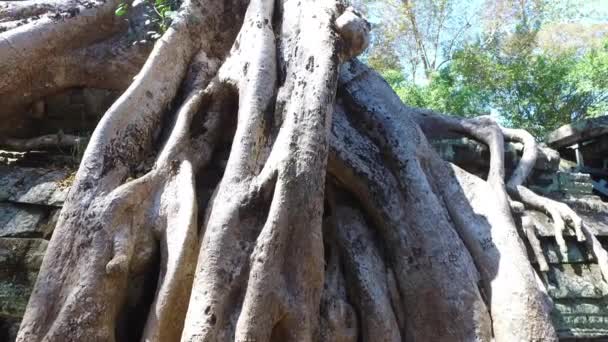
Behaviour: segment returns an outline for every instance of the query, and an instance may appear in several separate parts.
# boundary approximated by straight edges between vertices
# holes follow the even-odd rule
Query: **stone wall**
[[[43,168],[25,167],[14,165],[0,165],[0,341],[12,341],[16,332],[33,286],[49,240],[52,234],[60,208],[68,191],[73,170],[61,168]]]
[[[603,279],[598,266],[584,243],[577,242],[573,230],[564,232],[569,254],[565,257],[561,256],[555,240],[555,232],[550,218],[542,212],[534,211],[529,213],[532,218],[546,259],[549,265],[549,272],[540,273],[544,284],[554,303],[553,320],[562,341],[608,341],[608,283]],[[570,205],[605,247],[608,248],[608,204],[593,193],[593,181],[589,174],[574,172],[560,164],[559,155],[551,149],[543,148],[529,181],[529,186],[537,192]],[[443,158],[456,164],[461,167],[482,177],[486,176],[489,166],[489,155],[486,146],[467,139],[451,139],[431,142]],[[522,144],[507,144],[505,158],[506,172],[509,176],[517,164],[522,152]],[[530,257],[534,265],[538,266],[530,249]]]

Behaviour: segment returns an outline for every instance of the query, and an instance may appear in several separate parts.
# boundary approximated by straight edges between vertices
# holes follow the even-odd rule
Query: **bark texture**
[[[561,230],[570,224],[592,247],[604,271],[608,269],[608,255],[571,210],[537,195],[523,186],[536,157],[536,142],[525,132],[502,128],[489,118],[462,120],[404,106],[380,76],[354,58],[368,45],[369,24],[341,0],[276,1],[272,0],[185,0],[167,32],[154,44],[135,44],[131,34],[141,34],[149,7],[134,4],[126,22],[113,15],[117,0],[96,1],[0,1],[0,94],[1,144],[18,150],[79,143],[75,136],[22,137],[19,128],[36,112],[45,96],[76,85],[125,90],[105,114],[91,138],[53,236],[18,335],[18,341],[487,341],[557,341],[549,316],[551,304],[530,263],[516,223],[514,199],[549,212]],[[429,145],[426,137],[461,133],[489,145],[492,159],[488,179],[481,179],[442,161]],[[527,149],[512,179],[505,181],[503,140],[523,141]],[[525,237],[536,247],[534,231],[524,216]]]

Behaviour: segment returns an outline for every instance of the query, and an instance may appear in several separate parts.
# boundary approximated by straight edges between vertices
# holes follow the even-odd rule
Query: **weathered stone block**
[[[555,231],[552,220],[546,214],[539,211],[533,210],[526,210],[526,214],[531,217],[536,229],[538,235],[544,237],[548,237],[555,238]],[[565,236],[575,236],[574,232],[571,228],[567,227],[563,234]]]
[[[490,156],[487,146],[476,141],[465,138],[460,139],[449,139],[435,140],[431,141],[432,145],[442,158],[455,164],[465,169],[470,172],[477,174],[479,170],[488,169]],[[534,168],[534,173],[544,173],[553,174],[558,170],[560,158],[557,152],[541,145]],[[520,159],[523,152],[523,145],[520,143],[505,143],[505,167],[508,173],[513,171]]]
[[[608,204],[602,201],[596,196],[572,197],[561,197],[559,200],[570,206],[580,217],[590,232],[597,236],[608,236]],[[548,237],[555,237],[555,232],[552,220],[544,213],[534,210],[529,210],[525,212],[532,218],[539,236]],[[567,226],[563,234],[565,236],[574,236],[575,234],[573,229]]]
[[[4,166],[0,166],[0,201],[20,203],[61,206],[66,197],[69,186],[66,181],[70,175],[70,171],[61,169],[57,170],[33,168],[19,168]]]
[[[553,240],[543,238],[542,242],[545,255],[550,263],[550,270],[546,274],[545,280],[549,294],[552,298],[554,303],[554,309],[552,313],[552,318],[560,338],[577,338],[571,340],[582,341],[581,337],[587,338],[604,336],[608,336],[608,284],[603,279],[598,265],[592,263],[590,255],[583,245],[572,240],[567,241],[569,249],[569,258],[568,263],[557,256],[558,250]]]
[[[57,208],[35,205],[28,205],[9,203],[0,203],[0,237],[25,237],[50,238],[53,229],[55,224]]]
[[[608,299],[608,283],[604,282],[597,264],[561,264],[551,267],[548,273],[549,286],[548,287],[549,294],[555,299],[574,299],[578,298],[591,299]]]
[[[568,339],[568,341],[590,341],[592,340],[578,339],[581,337],[604,337],[608,335],[608,313],[606,309],[608,305],[607,299],[595,300],[555,300],[555,308],[552,314],[552,317],[561,340],[568,337],[580,337],[575,339]],[[606,339],[594,339],[593,341],[606,341]]]
[[[548,134],[545,140],[549,146],[558,149],[575,144],[579,142],[595,138],[603,135],[608,134],[608,116],[602,116],[600,117],[577,121],[571,124],[565,125]]]

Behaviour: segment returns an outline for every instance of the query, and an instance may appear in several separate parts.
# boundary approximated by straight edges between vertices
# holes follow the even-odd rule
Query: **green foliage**
[[[608,114],[608,16],[608,12],[596,11],[597,5],[573,6],[568,0],[528,0],[522,1],[500,0],[488,0],[484,2],[477,20],[467,21],[465,25],[454,25],[444,29],[449,35],[439,37],[458,36],[459,32],[468,30],[468,23],[474,23],[478,39],[456,39],[453,49],[443,50],[441,63],[427,63],[423,80],[416,77],[416,68],[408,65],[419,63],[427,54],[420,54],[416,33],[394,24],[392,20],[383,20],[384,27],[381,37],[374,39],[370,52],[365,57],[368,64],[381,73],[404,102],[412,106],[428,108],[441,112],[466,117],[490,113],[497,115],[501,123],[509,126],[525,128],[541,139],[548,132],[564,124],[584,118]],[[441,4],[445,17],[455,18],[459,15],[446,9],[461,10],[458,6],[450,8],[452,1],[430,1],[415,2],[417,8],[411,7],[400,13],[396,10],[399,0],[368,0],[369,3],[383,3],[403,25],[410,27],[414,19],[419,27],[433,27],[435,15],[427,16],[423,10],[433,4]],[[412,55],[406,51],[413,51],[415,59],[410,61]],[[405,46],[402,42],[412,42],[416,43]]]
[[[157,38],[168,29],[172,21],[177,14],[177,11],[181,4],[181,0],[148,0],[156,15],[150,23],[154,25],[158,31],[150,31],[152,38]],[[130,5],[126,2],[121,2],[115,10],[115,15],[121,17],[127,15]]]
[[[164,33],[168,29],[171,22],[175,17],[180,4],[177,0],[154,0],[154,9],[158,16],[158,24],[161,32]]]
[[[580,55],[573,51],[567,51],[558,55],[540,54],[531,54],[505,55],[499,50],[476,44],[469,45],[457,52],[451,62],[432,75],[429,82],[423,85],[407,81],[402,72],[395,69],[386,69],[381,71],[382,75],[404,102],[412,106],[432,109],[440,112],[467,117],[494,112],[498,114],[502,123],[509,126],[525,128],[540,138],[550,131],[562,125],[579,119],[606,114],[608,110],[608,40],[604,45]]]
[[[128,12],[129,5],[126,3],[120,3],[115,11],[115,15],[119,17],[121,17],[127,14]]]
[[[363,58],[367,64],[379,71],[402,68],[407,69],[407,78],[414,81],[421,80],[427,80],[430,74],[438,70],[442,61],[447,58],[469,37],[472,2],[449,0],[355,0],[355,5],[363,11],[372,24],[371,39],[370,46]]]
[[[537,136],[541,137],[549,131],[569,122],[605,113],[608,103],[608,44],[598,49],[592,49],[581,56],[570,50],[557,55],[537,54],[503,55],[495,51],[484,49],[478,45],[470,47],[463,51],[449,67],[453,73],[460,76],[460,82],[485,93],[489,96],[489,105],[499,113],[505,124],[528,129]]]
[[[445,67],[438,72],[431,75],[431,81],[426,85],[422,85],[407,81],[401,72],[396,70],[386,70],[381,74],[393,88],[399,97],[407,104],[411,106],[431,109],[440,112],[465,117],[470,117],[479,115],[489,111],[489,97],[484,90],[476,87],[476,85],[463,83],[460,79],[461,77],[453,72],[451,68]]]

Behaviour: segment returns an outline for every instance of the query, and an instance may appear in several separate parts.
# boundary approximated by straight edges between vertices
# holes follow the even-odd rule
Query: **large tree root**
[[[145,37],[144,16],[152,10],[144,3],[133,8],[128,17],[129,23],[113,14],[120,0],[102,1],[84,1],[28,0],[24,1],[0,1],[0,102],[0,118],[3,122],[0,131],[0,135],[18,137],[22,128],[26,125],[30,106],[47,96],[72,87],[92,87],[121,90],[126,88],[140,69],[152,45],[136,43]],[[126,27],[131,32],[125,33]]]
[[[388,278],[392,271],[387,268],[373,236],[373,231],[369,229],[362,214],[353,208],[341,204],[337,207],[331,209],[334,216],[334,234],[341,258],[345,266],[345,278],[350,286],[347,290],[349,294],[349,298],[353,298],[357,312],[367,314],[361,318],[361,330],[360,334],[363,340],[370,341],[374,340],[381,341],[402,341],[399,321],[395,312],[395,308],[401,307],[400,298],[391,298]]]
[[[161,264],[155,299],[149,308],[149,316],[144,329],[134,334],[148,340],[165,341],[176,340],[181,336],[196,260],[197,234],[197,200],[194,184],[196,171],[209,161],[221,127],[219,119],[223,93],[211,84],[208,90],[204,90],[219,67],[211,50],[196,51],[203,45],[207,50],[218,45],[194,42],[192,31],[200,34],[213,29],[209,27],[188,28],[186,17],[197,9],[188,2],[183,10],[185,18],[177,20],[157,45],[135,81],[109,110],[99,124],[89,143],[73,186],[63,209],[40,273],[40,280],[34,290],[18,336],[19,341],[51,340],[56,341],[109,341],[122,334],[117,329],[117,318],[123,309],[127,288],[138,275],[154,269],[151,263],[154,254],[160,254]],[[159,144],[162,114],[176,95],[182,79],[188,70],[191,60],[198,70],[195,78],[182,90],[186,95],[182,105],[176,114],[172,131],[152,166],[148,165],[147,157]],[[191,124],[200,107],[207,107],[202,121]],[[149,170],[144,176],[133,180],[134,170],[143,166]],[[218,4],[208,3],[210,9]]]
[[[525,207],[543,211],[552,218],[555,229],[555,237],[563,259],[567,260],[567,248],[563,233],[567,225],[572,227],[579,242],[586,241],[589,249],[595,257],[604,279],[608,281],[608,253],[597,239],[585,225],[581,218],[567,205],[539,195],[523,186],[531,172],[539,153],[539,149],[533,136],[524,130],[503,128],[490,118],[462,119],[438,115],[429,111],[415,109],[413,115],[424,131],[436,135],[449,134],[454,132],[466,135],[484,143],[489,147],[491,154],[490,168],[487,181],[492,187],[494,191],[499,191],[499,197],[511,196],[514,200],[508,200],[511,205],[517,200],[523,203]],[[504,181],[503,140],[522,143],[524,147],[522,158],[505,186]],[[525,214],[522,218],[522,225],[531,246],[536,256],[541,271],[548,271],[548,266],[540,248],[533,224]]]
[[[581,218],[567,205],[539,195],[530,190],[523,185],[529,176],[536,161],[539,151],[536,141],[532,135],[526,131],[501,127],[490,118],[476,119],[461,119],[443,116],[424,110],[414,110],[414,115],[423,129],[436,135],[441,135],[440,131],[446,132],[456,132],[470,136],[488,145],[491,151],[491,160],[488,182],[494,182],[501,189],[501,193],[507,193],[516,200],[522,202],[526,207],[542,211],[551,217],[555,230],[555,237],[563,259],[567,259],[567,248],[563,233],[567,226],[571,226],[579,242],[586,241],[589,248],[596,258],[604,279],[608,280],[608,253],[585,225]],[[518,142],[524,144],[523,154],[521,159],[506,185],[506,191],[502,190],[504,174],[503,157],[504,151],[503,140]],[[494,176],[498,171],[503,170],[499,176]],[[488,127],[490,127],[490,132],[484,132]],[[534,241],[529,242],[534,245]]]
[[[356,12],[339,1],[189,0],[150,54],[134,81],[129,82],[143,50],[108,48],[124,38],[110,13],[116,1],[94,3],[91,18],[80,19],[79,13],[55,22],[47,17],[0,33],[0,70],[11,70],[0,88],[0,102],[9,104],[5,117],[20,120],[13,113],[52,92],[75,85],[128,88],[104,116],[92,136],[50,244],[19,332],[18,341],[104,341],[141,339],[147,341],[491,341],[551,341],[557,339],[549,318],[548,303],[517,234],[507,194],[522,185],[504,185],[503,136],[511,136],[489,120],[462,121],[428,115],[404,106],[381,78],[356,61],[344,62],[362,51],[367,43],[369,26]],[[490,145],[492,160],[487,182],[442,162],[425,138],[430,123],[440,130],[451,130],[474,137]],[[20,16],[38,16],[71,3],[35,2],[7,3],[0,11],[0,26]],[[52,54],[60,56],[49,69],[62,71],[65,78],[50,80],[26,63]],[[82,67],[65,69],[65,59],[98,71],[123,72],[120,80],[109,85],[103,77],[91,78]],[[153,301],[131,290],[158,268]],[[44,38],[64,34],[45,49],[25,45],[26,37],[44,28]],[[141,327],[124,327],[131,305],[144,308],[148,318]],[[200,178],[209,164],[222,170],[221,181]],[[526,155],[516,174],[525,180],[534,156]],[[92,25],[104,26],[93,36],[79,36],[80,29]],[[9,140],[25,146],[45,145],[35,140]],[[25,63],[5,62],[24,53]],[[45,81],[50,85],[43,91],[32,84]],[[560,212],[568,223],[577,219]],[[124,64],[117,56],[133,56]],[[111,62],[99,64],[100,55]],[[227,161],[219,160],[228,148]],[[136,10],[129,15],[138,23]]]
[[[585,241],[598,262],[604,280],[608,281],[608,253],[597,239],[586,226],[581,218],[567,205],[548,198],[543,197],[536,194],[522,185],[530,173],[535,161],[536,155],[538,148],[535,140],[528,132],[521,130],[507,129],[503,128],[505,138],[511,140],[520,142],[524,144],[524,150],[522,159],[508,183],[509,193],[530,207],[539,210],[543,211],[551,217],[556,228],[555,236],[563,258],[567,260],[567,248],[563,236],[563,232],[566,228],[566,223],[573,228],[578,241]]]
[[[385,161],[375,144],[350,127],[339,107],[334,116],[334,128],[331,133],[338,135],[332,141],[332,151],[329,171],[336,176],[346,188],[353,192],[374,219],[382,237],[402,296],[402,305],[410,314],[406,314],[404,335],[416,340],[423,339],[441,340],[453,336],[458,340],[487,340],[491,336],[488,313],[477,287],[478,277],[473,261],[449,221],[449,216],[434,193],[415,156],[415,150],[402,156],[411,156],[411,161],[401,164],[412,169],[401,170],[411,181],[401,185],[397,176],[385,165],[395,165]],[[418,215],[414,213],[431,210],[428,215]],[[420,143],[420,139],[413,138],[412,144]],[[381,123],[367,126],[382,128]],[[443,293],[440,297],[435,296],[436,291]],[[412,149],[420,148],[414,145]]]
[[[433,207],[447,208],[449,216],[454,223],[441,230],[445,234],[452,229],[456,230],[472,256],[480,273],[484,292],[491,309],[494,337],[499,340],[533,340],[539,338],[548,340],[555,339],[555,333],[549,319],[549,311],[544,294],[538,287],[535,275],[519,238],[509,210],[506,192],[500,193],[484,187],[479,183],[468,184],[456,180],[454,175],[431,149],[423,139],[412,138],[407,141],[419,141],[415,153],[400,152],[398,156],[416,155],[429,178],[435,192],[440,196],[442,204]],[[386,83],[375,74],[361,64],[351,63],[347,68],[351,76],[343,77],[343,82],[348,82],[345,86],[345,102],[350,108],[351,118],[353,112],[360,111],[361,106],[367,112],[366,117],[370,117],[375,111],[378,122],[360,125],[366,129],[379,130],[378,139],[386,139],[389,145],[405,147],[406,143],[393,138],[383,122],[389,122],[396,119],[390,114],[416,118],[409,109],[402,106],[396,99],[386,95]],[[498,163],[494,161],[494,170],[490,171],[495,183],[504,187],[501,176],[504,172],[501,164],[502,152]],[[387,184],[386,192],[394,192],[396,186],[386,182],[388,176],[380,175],[377,180],[379,188]],[[438,224],[437,218],[444,214],[437,213],[431,216],[434,224]],[[366,85],[371,85],[379,91],[371,93]],[[411,137],[422,136],[415,132],[402,135]],[[378,164],[371,169],[376,174],[381,168]],[[378,160],[367,155],[364,160]],[[434,238],[433,242],[438,243],[443,238]],[[389,165],[400,165],[396,163],[382,163]],[[417,127],[412,124],[401,127]],[[359,165],[350,161],[347,165]],[[373,198],[374,202],[379,203],[379,199]],[[384,151],[388,145],[381,145]],[[412,159],[408,163],[414,163],[416,159]],[[471,197],[466,197],[462,189]],[[344,136],[352,137],[353,133]],[[351,179],[347,184],[353,184]],[[445,239],[451,240],[448,235]],[[479,201],[473,201],[476,197]]]

